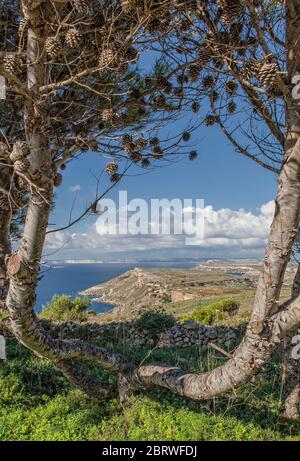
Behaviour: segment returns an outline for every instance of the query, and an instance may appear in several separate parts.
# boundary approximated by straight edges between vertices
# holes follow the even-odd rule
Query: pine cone
[[[139,54],[138,50],[132,47],[129,47],[124,54],[124,58],[130,62],[136,62],[138,58]]]
[[[244,65],[243,70],[243,74],[244,78],[248,80],[253,77],[257,77],[257,75],[260,69],[260,66],[258,62],[251,60]]]
[[[193,102],[191,107],[193,112],[196,113],[198,113],[200,109],[200,103],[197,101],[195,101]]]
[[[21,58],[19,55],[15,54],[7,54],[3,59],[3,61],[4,69],[8,72],[13,75],[18,75],[21,71],[21,67],[22,63]]]
[[[209,75],[205,77],[202,82],[202,86],[205,88],[210,88],[214,86],[215,82],[215,80],[213,76]]]
[[[268,88],[268,94],[272,97],[277,98],[281,98],[283,95],[284,94],[283,91],[279,85],[276,82]]]
[[[232,24],[230,28],[230,32],[232,39],[236,41],[239,40],[241,34],[243,30],[244,24],[243,26],[243,22],[236,22]]]
[[[72,48],[78,48],[80,45],[81,39],[81,35],[79,31],[75,28],[71,28],[73,29],[69,29],[67,33],[66,32],[65,40],[68,46]]]
[[[234,113],[236,111],[237,107],[236,103],[234,101],[230,101],[227,106],[227,109],[230,114]]]
[[[59,187],[62,183],[63,179],[63,176],[59,173],[58,172],[55,176],[54,181],[54,185],[55,187]]]
[[[133,143],[133,137],[129,134],[125,134],[124,136],[123,134],[122,141],[122,145],[125,145],[129,143]]]
[[[14,164],[16,161],[20,161],[28,156],[30,152],[28,145],[25,141],[16,141],[13,147],[13,149],[10,155],[10,159]]]
[[[226,25],[231,25],[234,21],[236,18],[240,16],[243,10],[243,8],[242,4],[240,0],[217,0],[217,2],[222,11],[222,22]]]
[[[191,161],[196,159],[198,156],[198,155],[197,151],[191,151],[189,155],[189,160],[191,160]]]
[[[153,137],[152,139],[151,137],[150,144],[152,146],[157,146],[159,143],[159,139],[157,137]]]
[[[0,142],[0,158],[1,160],[6,159],[9,157],[9,151],[7,146],[4,142]]]
[[[198,81],[201,70],[201,68],[200,64],[191,64],[188,71],[188,75],[189,77],[192,82],[196,82]]]
[[[192,135],[188,132],[184,132],[182,136],[183,141],[188,142],[190,140],[191,136]]]
[[[138,0],[121,0],[121,5],[122,11],[126,14],[131,12],[138,7]]]
[[[84,14],[88,12],[89,10],[89,5],[88,1],[84,0],[73,0],[73,4],[75,8],[79,13],[83,13]]]
[[[144,158],[141,163],[141,165],[143,168],[147,168],[149,167],[151,163],[149,159],[148,158]]]
[[[51,59],[54,59],[60,54],[61,50],[61,44],[59,39],[55,37],[48,37],[45,42],[45,49],[47,54],[48,54]]]
[[[232,36],[230,32],[217,32],[219,33],[212,34],[208,34],[206,39],[205,41],[215,57],[219,58],[223,58],[223,56],[230,55],[233,49]]]
[[[215,102],[220,98],[220,96],[218,92],[216,91],[212,91],[211,96],[212,101]]]
[[[156,84],[157,88],[165,93],[170,93],[172,90],[172,83],[171,83],[166,79],[168,78],[162,77],[158,77],[156,81]],[[150,78],[150,83],[152,83],[152,81]]]
[[[125,134],[122,138],[122,146],[125,151],[129,153],[134,151],[135,147],[136,147],[132,137],[130,134]]]
[[[142,159],[142,155],[137,151],[135,151],[129,154],[129,158],[131,159],[133,163],[137,163],[141,161]]]
[[[99,58],[99,65],[101,68],[105,68],[114,67],[115,61],[116,56],[114,51],[113,48],[108,47],[108,48],[102,50],[102,51]]]
[[[102,113],[101,114],[101,118],[104,123],[114,123],[116,120],[116,115],[113,110],[114,109],[103,109]]]
[[[136,140],[135,144],[138,150],[139,149],[145,149],[143,148],[147,147],[148,143],[146,139],[142,136]]]
[[[111,176],[111,181],[112,183],[116,183],[120,181],[121,179],[121,175],[118,173],[113,173]]]
[[[164,154],[161,148],[162,147],[156,146],[153,150],[151,155],[156,158],[162,158]]]
[[[270,87],[273,86],[276,80],[276,76],[278,71],[278,67],[276,63],[265,63],[259,70],[257,76],[257,80],[264,86]]]
[[[105,170],[107,174],[111,175],[117,172],[119,167],[118,168],[118,164],[116,162],[112,162],[107,164]]]
[[[198,54],[198,62],[200,66],[204,66],[207,65],[211,58],[211,51],[206,47],[205,47],[201,49]]]
[[[234,80],[229,80],[225,85],[225,91],[230,95],[234,95],[236,93],[238,86],[237,82]]]

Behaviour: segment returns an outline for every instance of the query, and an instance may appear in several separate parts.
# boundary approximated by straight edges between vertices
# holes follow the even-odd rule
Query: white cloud
[[[274,211],[274,201],[263,204],[255,213],[244,209],[234,210],[227,208],[216,210],[211,205],[204,207],[205,225],[205,239],[199,246],[185,246],[185,235],[113,235],[111,224],[107,225],[106,229],[94,223],[83,233],[60,232],[49,234],[46,243],[46,253],[52,251],[63,249],[64,253],[73,251],[78,258],[90,255],[97,257],[112,255],[117,258],[119,253],[123,255],[127,253],[133,255],[144,253],[151,257],[156,251],[160,255],[172,254],[181,257],[193,254],[202,255],[215,255],[220,257],[239,256],[250,256],[261,255],[265,244]]]
[[[81,186],[78,184],[74,185],[69,187],[69,191],[75,193],[80,191],[81,190]]]

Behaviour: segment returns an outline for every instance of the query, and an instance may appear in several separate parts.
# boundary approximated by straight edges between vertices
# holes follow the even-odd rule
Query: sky
[[[118,191],[127,191],[128,200],[143,199],[150,205],[151,199],[204,199],[204,240],[197,245],[186,245],[185,235],[113,235],[110,226],[99,225],[99,217],[95,215],[91,216],[68,229],[49,234],[45,245],[45,258],[51,260],[67,259],[71,260],[86,259],[108,260],[188,258],[232,258],[261,257],[262,255],[273,213],[277,182],[277,176],[236,152],[218,126],[200,127],[194,131],[185,151],[198,150],[198,159],[189,162],[187,156],[179,155],[162,167],[159,160],[155,163],[155,167],[146,171],[139,168],[129,172],[122,180],[106,197],[113,199],[118,210]],[[82,155],[80,159],[71,162],[63,172],[64,177],[62,185],[56,190],[56,204],[50,220],[50,229],[59,229],[81,214],[95,200],[96,181],[107,161],[94,153],[88,152]],[[181,133],[190,121],[190,113],[163,127],[159,134],[160,139],[174,138],[174,134]],[[140,57],[139,68],[147,72],[152,66],[158,55],[150,51]],[[249,107],[244,107],[242,102],[238,102],[238,116],[241,123],[247,118]],[[100,184],[100,191],[106,190],[110,179],[104,176]],[[197,117],[205,115],[210,109],[204,105]]]
[[[138,170],[128,174],[106,197],[114,200],[118,209],[118,191],[127,191],[129,201],[138,198],[145,199],[149,205],[151,199],[204,199],[204,240],[198,245],[186,245],[184,235],[112,235],[106,225],[106,230],[100,229],[98,216],[94,215],[86,219],[66,230],[53,233],[48,236],[45,248],[45,259],[50,260],[71,259],[124,260],[128,259],[215,258],[261,257],[274,210],[274,198],[276,191],[276,176],[235,151],[216,126],[208,128],[201,128],[193,133],[191,143],[200,155],[196,160],[190,161],[185,157],[179,156],[171,163],[162,168],[156,162],[157,167],[148,171]],[[96,184],[95,176],[99,175],[106,161],[91,153],[84,153],[82,159],[71,162],[65,170],[63,184],[56,191],[56,205],[50,220],[50,229],[57,229],[69,223],[70,215],[75,218],[94,200]],[[184,122],[178,122],[178,126],[166,126],[164,135],[171,135]],[[104,182],[99,185],[104,190],[109,183],[108,178],[104,178]]]

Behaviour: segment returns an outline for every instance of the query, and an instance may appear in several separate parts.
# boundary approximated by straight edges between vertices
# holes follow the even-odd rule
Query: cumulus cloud
[[[128,254],[137,256],[142,254],[150,256],[155,254],[167,256],[187,257],[192,254],[207,257],[214,256],[218,257],[257,256],[262,253],[266,240],[274,211],[274,202],[267,202],[254,212],[243,209],[235,210],[224,208],[216,210],[210,205],[204,208],[204,241],[199,240],[199,245],[188,247],[186,243],[185,235],[150,235],[120,235],[116,234],[113,221],[105,222],[99,220],[81,233],[59,232],[48,235],[46,243],[46,251],[63,250],[64,255],[71,252],[81,258],[87,256],[101,257],[106,255],[118,257],[120,255]],[[158,224],[150,221],[149,228]],[[192,227],[191,223],[187,222],[187,227]]]

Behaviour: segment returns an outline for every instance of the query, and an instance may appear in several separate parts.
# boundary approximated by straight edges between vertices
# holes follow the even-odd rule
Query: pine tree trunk
[[[299,360],[294,360],[292,357],[292,350],[293,346],[292,341],[293,337],[299,333],[298,327],[288,333],[284,339],[283,345],[284,349],[283,354],[283,368],[282,372],[283,376],[283,388],[284,410],[284,416],[288,419],[300,419],[300,364]],[[292,295],[295,299],[300,293],[300,264],[298,264],[297,270],[295,275],[292,292]]]
[[[291,355],[292,349],[292,338],[298,333],[298,328],[295,328],[288,333],[284,339],[283,377],[284,393],[284,414],[286,418],[294,419],[300,417],[300,408],[299,404],[300,396],[300,366],[299,361],[293,360]],[[300,4],[299,0],[288,0],[287,5],[286,32],[286,45],[287,63],[288,81],[292,81],[293,76],[300,74],[300,57],[299,34],[299,25],[295,18],[299,18],[300,10]],[[286,133],[287,131],[286,145],[287,151],[299,139],[300,134],[299,103],[296,99],[286,106]],[[294,298],[300,295],[300,265],[298,265],[297,271],[294,280],[292,292],[292,297]]]
[[[6,268],[6,259],[10,251],[9,229],[10,225],[10,213],[2,209],[0,212],[0,311],[5,311],[5,299],[7,295],[9,282],[7,277]]]
[[[296,329],[289,333],[286,337],[284,341],[284,350],[283,373],[283,380],[284,390],[283,394],[284,398],[284,416],[288,419],[300,419],[300,365],[299,360],[293,360],[292,355],[291,357],[292,347],[291,342],[293,337],[297,334],[298,330]]]
[[[9,202],[8,197],[5,193],[5,191],[9,191],[10,187],[11,175],[11,169],[9,166],[5,166],[5,162],[4,159],[1,159],[0,172],[0,190],[4,191],[0,194],[0,262],[0,312],[5,310],[5,299],[7,295],[9,282],[7,275],[6,266],[6,262],[7,258],[11,251],[10,238],[10,226],[12,211]]]

